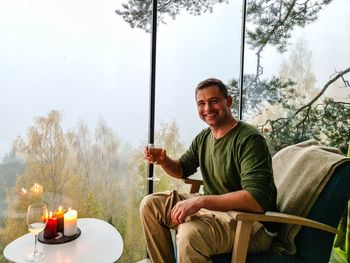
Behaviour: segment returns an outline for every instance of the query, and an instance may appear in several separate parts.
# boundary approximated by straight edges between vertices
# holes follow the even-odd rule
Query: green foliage
[[[264,134],[269,144],[271,151],[275,153],[284,147],[293,144],[310,139],[315,139],[326,145],[337,147],[346,155],[347,143],[350,139],[350,103],[335,102],[332,98],[325,98],[323,102],[302,112],[296,116],[292,116],[289,118],[281,118],[274,120],[268,120],[265,124],[260,126],[261,130]]]
[[[16,178],[14,184],[6,193],[7,208],[2,223],[0,244],[4,245],[27,232],[25,224],[25,215],[28,204],[42,200],[47,203],[52,210],[61,205],[66,209],[70,206],[78,210],[79,217],[91,217],[98,218],[108,221],[117,226],[119,231],[128,235],[131,230],[136,231],[132,238],[124,237],[127,244],[124,251],[133,251],[129,254],[139,255],[144,252],[145,248],[140,238],[141,234],[141,227],[135,227],[135,221],[139,218],[137,214],[138,204],[134,201],[128,202],[129,189],[128,176],[122,171],[121,167],[127,167],[123,160],[130,160],[127,152],[123,151],[123,157],[119,148],[120,143],[112,130],[102,121],[97,126],[95,132],[91,133],[85,124],[81,123],[77,129],[65,132],[61,126],[61,114],[56,111],[52,111],[46,116],[35,118],[33,126],[28,129],[28,133],[26,138],[19,137],[15,143],[15,155],[21,157],[24,164],[22,171]],[[133,243],[139,243],[140,252],[134,251]],[[135,262],[128,258],[120,262]],[[129,217],[129,211],[134,211],[133,217]],[[34,184],[41,186],[35,191]],[[140,184],[133,187],[136,189],[140,188]]]
[[[343,102],[336,102],[329,99],[319,99],[318,106],[313,103],[300,112],[296,113],[300,106],[296,101],[296,97],[303,104],[313,95],[315,79],[310,70],[310,60],[308,53],[302,57],[303,64],[294,67],[301,73],[299,67],[308,76],[303,79],[296,79],[297,75],[294,70],[287,67],[285,77],[273,77],[269,80],[260,78],[262,74],[261,53],[267,44],[274,46],[281,52],[285,51],[293,29],[297,27],[303,27],[316,20],[320,11],[333,0],[289,0],[285,1],[267,0],[248,0],[247,7],[247,40],[251,47],[256,50],[257,60],[257,71],[255,75],[247,74],[244,77],[243,102],[243,113],[244,119],[252,119],[257,116],[262,115],[267,108],[277,111],[280,115],[274,114],[258,125],[269,141],[273,153],[285,146],[312,138],[317,139],[327,144],[341,148],[349,137],[349,105]],[[222,1],[181,1],[171,0],[169,1],[160,1],[158,7],[158,17],[163,22],[166,14],[174,19],[179,14],[181,9],[197,14],[208,11],[212,11],[212,7]],[[151,1],[145,1],[129,0],[127,4],[123,4],[123,10],[117,10],[117,14],[122,16],[132,27],[137,27],[150,31]],[[234,99],[232,111],[238,117],[238,105],[239,93],[237,80],[230,80],[229,85],[229,91]],[[303,50],[299,45],[297,51]]]
[[[157,18],[158,22],[165,23],[166,19],[163,17],[166,15],[170,16],[173,20],[178,15],[184,10],[193,15],[199,15],[206,12],[212,12],[215,4],[224,2],[228,2],[228,0],[162,0],[158,0],[158,16]],[[152,9],[152,0],[130,0],[126,3],[122,4],[122,10],[116,10],[116,13],[122,17],[132,28],[136,27],[144,30],[149,33],[151,29]]]
[[[248,42],[253,48],[260,48],[268,44],[276,46],[279,51],[285,51],[288,41],[291,36],[291,31],[298,26],[303,28],[306,24],[316,20],[319,12],[325,5],[329,4],[333,0],[309,0],[311,1],[299,0],[280,1],[272,0],[249,0],[247,8],[247,20],[253,24],[249,27],[253,29],[247,30]]]
[[[343,75],[349,72],[350,68],[340,72],[325,84],[322,89],[315,89],[315,79],[311,69],[311,54],[303,41],[300,41],[292,51],[289,61],[284,63],[279,77],[273,77],[269,80],[262,80],[252,75],[244,75],[243,102],[243,116],[245,120],[249,119],[258,126],[268,141],[270,149],[273,154],[286,146],[310,139],[315,139],[326,145],[337,147],[346,153],[347,143],[350,138],[350,103],[346,102],[350,100],[336,101],[331,98],[321,97],[327,88],[335,88],[336,86],[332,84],[338,79],[343,78],[341,84],[347,88],[344,82]],[[234,98],[234,102],[232,111],[237,117],[238,109],[238,98],[239,92],[236,79],[229,82],[229,92]]]
[[[125,221],[120,221],[118,227],[123,237],[125,248],[120,262],[136,262],[144,258],[146,254],[146,245],[142,231],[139,212],[139,208],[141,200],[147,193],[147,166],[143,152],[146,141],[133,154],[129,168],[129,176],[126,188],[127,188],[127,212],[124,216]],[[156,143],[163,144],[168,154],[171,158],[178,158],[184,151],[184,147],[180,139],[180,135],[178,125],[174,122],[168,123],[161,123],[160,128],[156,131],[155,140]],[[155,175],[153,175],[161,180],[154,182],[154,192],[160,191],[176,189],[180,190],[185,184],[180,180],[172,178],[156,165],[155,166]]]
[[[285,1],[279,0],[248,0],[247,5],[247,29],[248,43],[254,48],[262,49],[268,44],[275,46],[280,51],[285,51],[289,40],[291,36],[291,31],[297,27],[303,27],[307,24],[317,19],[317,16],[321,9],[333,0],[289,0]],[[174,19],[180,14],[182,10],[194,15],[199,15],[206,12],[212,12],[214,5],[224,2],[228,3],[228,1],[220,0],[200,0],[196,1],[176,0],[158,0],[158,21],[165,23],[165,19],[166,15]],[[116,10],[116,13],[122,17],[132,28],[136,27],[149,32],[151,26],[152,0],[128,0],[128,2],[123,4],[121,9]]]
[[[183,144],[180,139],[179,127],[174,121],[170,123],[161,123],[159,130],[156,133],[156,142],[161,143],[166,151],[167,155],[172,158],[177,159],[184,153],[185,149]],[[156,164],[155,169],[155,175],[161,179],[155,183],[155,191],[175,190],[175,189],[180,191],[184,188],[184,184],[182,181],[169,176],[159,167]]]
[[[289,80],[284,81],[277,77],[273,77],[269,80],[256,80],[254,76],[250,74],[244,74],[243,105],[243,114],[245,118],[249,115],[250,116],[254,116],[260,114],[265,107],[267,102],[271,105],[278,104],[282,104],[286,102],[286,100],[295,97],[295,91],[294,87],[295,83],[293,81]],[[238,80],[232,79],[228,84],[228,89],[229,93],[233,98],[233,102],[232,111],[234,116],[238,116],[239,94]]]
[[[3,251],[5,247],[2,243],[0,239],[0,263],[6,263],[7,261],[3,255]]]
[[[6,201],[5,203],[6,195],[6,189],[7,189],[14,186],[16,180],[16,176],[23,173],[24,167],[23,162],[18,158],[14,152],[15,151],[12,151],[2,159],[2,163],[0,163],[0,219],[6,208]]]
[[[315,139],[326,145],[337,147],[346,155],[347,143],[350,139],[350,103],[337,101],[331,98],[320,99],[318,104],[311,104],[296,114],[298,108],[296,98],[302,97],[301,92],[294,88],[296,83],[290,80],[286,82],[280,81],[282,80],[273,76],[271,80],[259,81],[259,85],[255,86],[249,86],[250,80],[252,76],[244,76],[247,80],[243,95],[243,107],[245,113],[250,113],[249,118],[260,116],[265,109],[277,104],[278,109],[281,113],[280,117],[267,116],[267,120],[261,121],[257,125],[266,138],[273,154],[286,146],[311,139]],[[238,89],[236,80],[231,80],[228,87],[230,93],[234,99],[232,111],[237,117],[238,109]]]

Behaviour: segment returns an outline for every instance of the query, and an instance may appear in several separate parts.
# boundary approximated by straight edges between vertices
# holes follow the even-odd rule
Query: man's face
[[[201,119],[205,122],[211,127],[216,128],[220,128],[220,126],[226,123],[229,119],[231,115],[230,111],[230,107],[232,103],[232,98],[230,97],[225,98],[220,92],[219,88],[215,86],[209,86],[209,87],[198,90],[196,98],[198,113]]]

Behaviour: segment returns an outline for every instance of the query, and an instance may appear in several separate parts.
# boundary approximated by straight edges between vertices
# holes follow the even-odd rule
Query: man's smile
[[[205,117],[209,117],[210,118],[215,116],[218,114],[215,112],[213,113],[204,114]]]

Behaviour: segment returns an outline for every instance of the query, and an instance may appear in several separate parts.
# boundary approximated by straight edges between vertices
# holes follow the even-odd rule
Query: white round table
[[[38,250],[45,252],[45,257],[38,262],[43,263],[89,263],[87,262],[96,263],[112,263],[119,259],[123,250],[123,241],[121,235],[113,226],[106,222],[98,219],[88,218],[80,218],[78,221],[78,226],[81,231],[81,235],[76,239],[70,242],[62,244],[44,244],[38,241]],[[26,258],[34,249],[34,235],[29,233],[16,239],[6,246],[3,253],[5,258],[11,262],[22,263],[27,263]]]

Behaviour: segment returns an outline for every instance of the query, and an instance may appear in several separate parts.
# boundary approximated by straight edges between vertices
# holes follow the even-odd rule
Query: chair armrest
[[[245,263],[249,243],[250,235],[252,229],[253,221],[268,222],[275,222],[280,223],[295,224],[310,227],[322,230],[336,234],[338,231],[337,229],[322,223],[302,217],[280,213],[274,212],[266,212],[265,214],[251,213],[235,211],[229,211],[228,214],[234,218],[237,223],[233,250],[232,251],[232,259],[231,263]]]
[[[233,217],[237,221],[251,221],[270,222],[283,223],[300,225],[318,229],[336,234],[339,233],[337,229],[328,225],[313,220],[298,216],[281,213],[275,212],[266,212],[265,214],[251,213],[235,211],[229,211],[228,214]]]
[[[201,180],[187,178],[182,180],[187,184],[191,184],[190,192],[191,194],[196,193],[198,193],[201,185],[203,184],[203,181]]]

